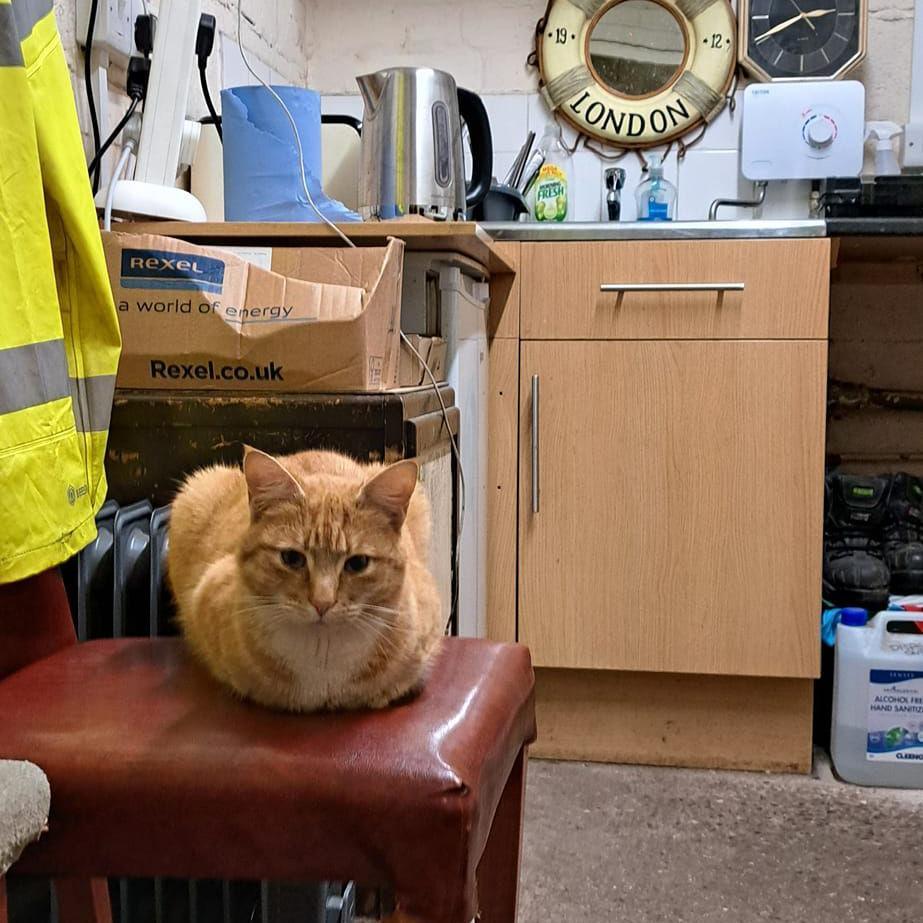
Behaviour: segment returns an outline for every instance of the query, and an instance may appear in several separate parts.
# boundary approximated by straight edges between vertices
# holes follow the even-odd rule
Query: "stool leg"
[[[520,862],[522,824],[527,755],[524,749],[518,756],[505,787],[495,815],[487,843],[478,867],[479,923],[516,923]]]
[[[58,908],[58,918],[61,923],[112,923],[112,917],[106,878],[55,878],[54,885]]]

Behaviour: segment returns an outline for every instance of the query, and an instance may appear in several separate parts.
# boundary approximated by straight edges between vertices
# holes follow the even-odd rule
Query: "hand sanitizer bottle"
[[[664,179],[662,160],[660,154],[652,153],[648,159],[648,176],[636,189],[637,213],[637,221],[673,221],[675,211],[677,195],[676,187],[668,180]]]

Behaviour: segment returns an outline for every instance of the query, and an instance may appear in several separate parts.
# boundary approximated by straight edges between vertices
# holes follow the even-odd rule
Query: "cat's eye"
[[[294,569],[299,569],[305,566],[306,562],[306,555],[297,549],[290,548],[284,549],[280,552],[280,557],[283,563],[288,567]]]
[[[349,573],[358,574],[363,572],[368,568],[370,561],[369,557],[365,555],[353,555],[347,559],[344,565],[344,569]]]

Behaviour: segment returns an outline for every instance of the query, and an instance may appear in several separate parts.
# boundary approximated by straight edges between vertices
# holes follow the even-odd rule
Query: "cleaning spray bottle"
[[[902,128],[895,123],[887,121],[871,121],[866,123],[866,140],[874,139],[874,163],[876,176],[885,176],[900,175],[901,171],[893,147],[892,139],[902,134]]]
[[[562,222],[566,219],[570,205],[570,156],[563,145],[560,126],[556,123],[549,123],[546,128],[540,142],[539,149],[544,156],[544,161],[531,188],[531,205],[532,213],[536,221],[551,221]]]
[[[651,153],[647,158],[648,172],[647,178],[636,188],[637,221],[672,221],[675,213],[677,194],[676,187],[664,177],[661,154]]]

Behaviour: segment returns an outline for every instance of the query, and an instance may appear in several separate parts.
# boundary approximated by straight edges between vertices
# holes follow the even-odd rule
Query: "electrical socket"
[[[133,50],[133,0],[98,0],[93,42],[95,47],[104,47],[116,58],[126,61]],[[76,9],[76,30],[78,43],[85,48],[89,17],[92,0],[77,0]]]

